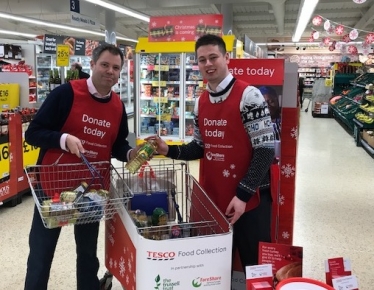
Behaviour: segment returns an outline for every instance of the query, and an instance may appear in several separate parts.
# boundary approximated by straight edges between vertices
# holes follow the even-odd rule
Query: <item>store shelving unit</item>
[[[312,87],[314,83],[317,78],[325,77],[329,77],[330,68],[324,67],[303,67],[298,69],[298,71],[299,77],[303,77],[304,79],[304,84],[306,88],[311,87]]]
[[[121,100],[125,105],[127,115],[132,115],[134,112],[134,61],[132,60],[125,60],[123,67],[121,71],[118,83],[114,86],[113,85],[113,90],[120,96]]]
[[[141,142],[145,138],[155,134],[163,136],[165,141],[169,144],[179,144],[187,142],[192,139],[195,101],[201,94],[205,87],[203,80],[198,68],[194,50],[194,42],[170,42],[166,43],[158,42],[149,42],[147,38],[140,38],[136,48],[135,60],[136,66],[134,81],[135,81],[135,107],[137,111],[135,124],[137,135],[137,140]],[[234,41],[233,35],[223,36],[229,52],[232,52]]]
[[[36,66],[37,88],[37,100],[35,100],[39,103],[42,103],[47,97],[50,91],[50,86],[49,82],[50,78],[50,71],[56,68],[56,64],[55,57],[51,55],[37,55],[36,58]]]

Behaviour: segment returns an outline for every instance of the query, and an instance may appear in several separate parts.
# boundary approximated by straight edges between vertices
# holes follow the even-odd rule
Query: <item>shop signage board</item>
[[[231,59],[229,65],[229,69],[235,78],[242,80],[252,85],[283,85],[284,77],[284,59]]]
[[[87,16],[75,12],[71,12],[71,24],[73,24],[79,26],[86,26],[90,28],[99,28],[100,26],[100,21],[97,19]]]
[[[343,55],[341,54],[278,54],[277,58],[284,58],[286,62],[297,63],[299,67],[326,67],[330,66],[330,62],[331,63],[341,62]],[[351,60],[352,61],[356,61],[358,60],[358,56],[352,55],[348,55],[348,56]]]
[[[76,38],[68,36],[59,35],[55,35],[45,34],[44,37],[44,47],[43,52],[46,54],[56,54],[58,45],[67,45],[69,48],[69,55],[84,56],[91,56],[93,49],[102,43],[106,43],[103,41],[98,41],[81,38]]]
[[[207,34],[213,34],[222,36],[223,14],[208,14],[206,15],[194,15],[174,16],[152,17],[150,19],[149,26],[148,41],[155,41],[193,41],[197,40],[201,36]]]
[[[69,0],[70,4],[70,10],[71,12],[80,13],[80,5],[79,0]]]

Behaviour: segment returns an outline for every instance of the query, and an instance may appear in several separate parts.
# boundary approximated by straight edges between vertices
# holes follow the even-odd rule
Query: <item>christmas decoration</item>
[[[315,16],[312,21],[313,25],[318,26],[320,26],[322,23],[322,17],[320,16]]]
[[[326,38],[322,38],[324,39],[322,40],[325,45],[328,45],[330,42],[330,38],[328,37],[324,37]]]
[[[370,44],[374,42],[374,33],[371,33],[367,34],[365,38],[365,42],[368,44]]]
[[[357,29],[353,29],[349,34],[350,39],[353,40],[357,39],[358,35],[358,33]]]
[[[338,35],[342,35],[344,32],[344,27],[343,25],[339,25],[335,27],[335,33]]]
[[[312,34],[313,39],[315,39],[315,40],[319,38],[320,34],[318,31],[314,31]]]
[[[350,45],[347,47],[347,51],[351,54],[357,54],[358,52],[357,47],[354,45]]]
[[[313,37],[309,37],[308,41],[310,42],[314,42],[314,38]]]
[[[353,2],[357,4],[361,4],[366,2],[366,0],[353,0]]]
[[[347,34],[342,37],[342,41],[346,42],[346,43],[350,42],[350,39],[349,34]]]
[[[335,48],[340,50],[341,48],[342,50],[343,44],[340,42],[338,42],[335,44]]]
[[[326,20],[324,24],[324,28],[326,31],[329,30],[329,29],[331,25],[329,20]]]

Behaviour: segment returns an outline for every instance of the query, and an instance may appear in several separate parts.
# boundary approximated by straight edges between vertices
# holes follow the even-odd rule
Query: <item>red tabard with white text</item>
[[[235,195],[238,184],[247,172],[251,158],[252,150],[252,146],[248,135],[244,128],[240,113],[240,103],[244,89],[248,86],[246,83],[237,80],[234,84],[230,95],[224,102],[212,104],[210,102],[208,92],[204,92],[199,101],[199,126],[205,148],[204,152],[205,156],[200,161],[200,173],[199,182],[216,205],[224,213],[231,200]],[[246,211],[258,206],[259,198],[258,193],[247,203]]]

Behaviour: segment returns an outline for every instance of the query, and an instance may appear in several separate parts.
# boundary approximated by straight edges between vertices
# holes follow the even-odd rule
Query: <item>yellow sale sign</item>
[[[23,166],[25,167],[29,165],[34,165],[36,164],[40,149],[38,147],[30,145],[24,140],[23,141]]]
[[[70,50],[68,45],[59,44],[57,45],[56,54],[56,65],[60,67],[69,66],[69,54]]]
[[[19,106],[20,100],[20,85],[15,83],[3,83],[1,84],[0,85],[0,111],[3,110],[8,109],[12,109],[18,106]]]
[[[10,171],[10,160],[9,143],[8,142],[0,144],[0,178],[3,178],[9,175]]]

